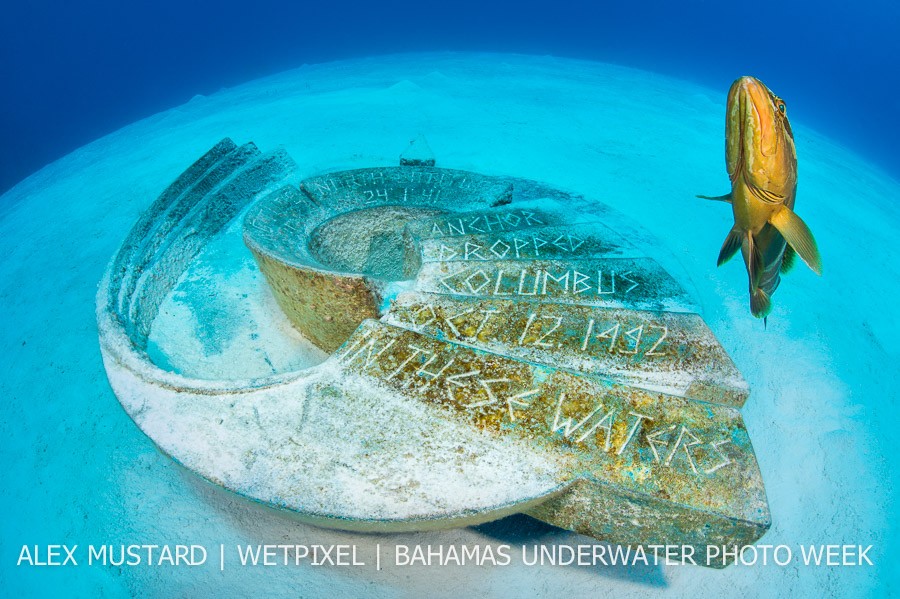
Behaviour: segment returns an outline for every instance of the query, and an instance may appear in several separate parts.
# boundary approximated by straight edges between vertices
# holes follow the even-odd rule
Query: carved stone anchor
[[[110,381],[124,408],[161,449],[201,475],[233,491],[294,512],[312,523],[354,530],[420,530],[472,524],[519,512],[613,543],[687,545],[704,552],[707,545],[744,545],[757,541],[770,526],[763,481],[739,410],[749,395],[748,385],[700,316],[690,293],[647,249],[646,238],[604,205],[530,181],[438,168],[420,156],[405,155],[404,166],[353,170],[312,177],[292,186],[294,164],[284,153],[261,155],[252,144],[240,147],[224,139],[173,183],[140,219],[111,263],[97,298],[100,342]],[[242,234],[282,311],[298,331],[332,356],[316,367],[249,380],[211,380],[186,376],[152,362],[147,341],[161,304],[193,260],[248,205]]]

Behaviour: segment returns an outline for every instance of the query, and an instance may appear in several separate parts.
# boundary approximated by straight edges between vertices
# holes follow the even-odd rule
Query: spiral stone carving
[[[349,170],[307,178],[294,187],[295,164],[283,151],[263,154],[252,144],[238,146],[226,138],[189,167],[141,216],[110,265],[99,290],[97,312],[102,352],[109,379],[125,410],[162,450],[193,471],[226,488],[319,525],[366,531],[418,530],[473,524],[520,512],[615,544],[681,544],[701,552],[710,544],[743,545],[757,541],[770,526],[763,481],[739,409],[750,394],[746,382],[706,324],[685,285],[655,258],[652,239],[603,204],[532,181],[435,167],[433,157],[404,156],[400,166]],[[243,213],[243,236],[281,309],[298,332],[331,356],[318,366],[261,378],[213,380],[181,374],[151,360],[147,339],[161,304],[199,252]]]

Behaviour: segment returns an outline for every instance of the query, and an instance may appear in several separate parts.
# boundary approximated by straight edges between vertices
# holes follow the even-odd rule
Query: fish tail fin
[[[781,234],[785,239],[787,243],[814,272],[821,275],[822,267],[821,258],[814,238],[805,222],[789,208],[785,206],[773,213],[769,221]]]
[[[721,196],[716,196],[696,195],[697,198],[710,200],[715,201],[720,201],[728,203],[732,203],[732,195],[733,194],[729,193]]]
[[[756,290],[751,293],[750,302],[751,313],[756,317],[764,319],[764,324],[766,324],[767,317],[770,312],[772,307],[769,295],[760,288],[756,288]]]
[[[743,240],[741,233],[737,229],[732,229],[727,236],[722,245],[717,261],[717,266],[721,266],[730,260],[741,247]]]
[[[787,274],[793,267],[795,263],[796,251],[789,245],[787,245],[784,252],[780,269],[780,274]]]

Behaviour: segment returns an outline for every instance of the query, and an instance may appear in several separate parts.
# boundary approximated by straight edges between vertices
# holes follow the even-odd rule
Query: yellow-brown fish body
[[[821,273],[821,262],[814,239],[803,221],[793,212],[797,182],[797,160],[793,137],[784,102],[754,77],[741,77],[733,83],[729,91],[726,113],[726,164],[732,187],[731,193],[716,199],[732,203],[734,226],[723,244],[718,261],[719,266],[728,261],[740,248],[748,271],[751,309],[754,316],[765,317],[771,309],[770,297],[780,283],[780,273],[791,267],[794,251],[817,273]]]

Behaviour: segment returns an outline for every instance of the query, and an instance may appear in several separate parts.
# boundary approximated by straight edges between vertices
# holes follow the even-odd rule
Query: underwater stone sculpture
[[[626,544],[681,544],[705,551],[705,545],[742,545],[754,542],[769,528],[769,513],[761,476],[738,408],[747,400],[748,387],[678,281],[619,232],[625,227],[607,208],[531,181],[414,165],[345,171],[306,179],[297,188],[289,183],[294,164],[281,152],[262,157],[252,145],[239,148],[226,139],[195,163],[143,215],[112,262],[97,297],[101,348],[112,387],[134,421],[165,451],[187,467],[233,491],[293,512],[312,523],[354,530],[417,530],[472,524],[519,512],[611,542]],[[244,221],[244,237],[286,316],[308,339],[334,354],[318,367],[251,380],[204,380],[161,369],[147,357],[146,337],[160,304],[199,249],[255,199]]]

